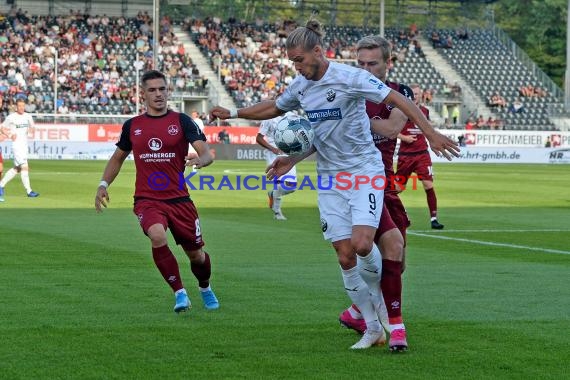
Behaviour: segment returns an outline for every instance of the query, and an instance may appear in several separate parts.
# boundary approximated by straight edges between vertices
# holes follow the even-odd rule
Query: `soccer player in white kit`
[[[283,214],[281,209],[283,196],[290,194],[294,192],[297,184],[297,177],[296,168],[295,166],[283,176],[277,179],[275,188],[268,189],[269,207],[273,210],[275,220],[287,220]],[[277,124],[283,119],[289,117],[297,116],[296,112],[290,111],[284,115],[264,121],[261,124],[256,138],[256,142],[267,150],[266,155],[266,160],[268,167],[278,156],[284,154],[276,146],[274,139]]]
[[[12,149],[14,157],[14,167],[7,171],[0,183],[0,201],[4,201],[4,188],[9,181],[15,177],[17,173],[20,173],[22,182],[26,191],[28,197],[37,197],[40,195],[33,191],[30,185],[29,172],[29,168],[27,160],[28,154],[28,133],[29,129],[34,128],[34,122],[31,115],[25,112],[26,101],[22,98],[16,99],[16,111],[7,117],[1,127],[1,132],[12,140]]]
[[[345,288],[352,302],[358,306],[366,322],[367,330],[359,341],[350,348],[355,349],[364,349],[384,342],[384,333],[374,306],[380,296],[381,257],[377,247],[373,242],[383,205],[383,182],[370,183],[374,177],[384,175],[380,152],[375,148],[370,131],[370,121],[365,110],[365,99],[378,103],[384,102],[398,108],[416,124],[428,130],[429,124],[419,109],[405,97],[387,86],[365,70],[329,61],[325,58],[320,24],[315,20],[310,20],[305,27],[299,27],[289,34],[286,44],[287,54],[299,74],[277,100],[267,100],[239,110],[214,107],[211,112],[211,116],[225,119],[238,117],[247,119],[262,120],[273,118],[287,111],[303,108],[315,132],[313,147],[303,155],[279,157],[268,168],[267,174],[270,179],[281,176],[303,159],[317,152],[317,174],[323,178],[343,174],[350,182],[350,186],[336,182],[318,190],[318,203],[324,237],[331,242],[336,251],[341,270]],[[449,158],[460,150],[455,142],[433,130],[427,136],[435,153]]]

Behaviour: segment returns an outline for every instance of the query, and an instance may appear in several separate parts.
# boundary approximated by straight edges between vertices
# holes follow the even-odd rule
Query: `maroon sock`
[[[208,253],[204,252],[205,258],[203,263],[199,264],[191,263],[191,269],[193,273],[198,281],[199,287],[203,288],[207,288],[209,285],[209,281],[211,274],[211,265],[210,258]]]
[[[402,263],[397,261],[382,259],[382,270],[381,287],[388,314],[390,324],[395,324],[402,323],[401,312],[401,305],[402,283],[401,279]]]
[[[428,207],[430,212],[430,216],[435,218],[436,216],[437,218],[437,200],[434,188],[430,188],[432,189],[425,190],[427,198]]]
[[[179,272],[179,267],[176,259],[167,245],[156,248],[152,248],[153,257],[155,264],[159,270],[163,277],[172,289],[174,292],[183,288],[183,286]]]

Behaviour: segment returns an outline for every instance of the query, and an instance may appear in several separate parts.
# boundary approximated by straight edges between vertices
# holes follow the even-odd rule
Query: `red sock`
[[[153,257],[155,264],[159,270],[163,277],[172,289],[174,292],[183,288],[183,286],[180,277],[178,264],[176,259],[167,245],[156,248],[152,248]]]
[[[430,216],[435,218],[436,216],[437,218],[437,200],[434,188],[430,188],[432,189],[425,190],[427,198],[428,207],[430,212]]]
[[[402,324],[401,309],[401,303],[402,283],[401,279],[402,263],[395,261],[383,259],[382,262],[382,270],[381,287],[388,314],[390,324]]]
[[[191,263],[191,269],[193,273],[198,281],[199,286],[202,288],[207,288],[209,285],[209,281],[211,274],[211,264],[209,255],[204,251],[205,256],[204,263],[200,264]]]

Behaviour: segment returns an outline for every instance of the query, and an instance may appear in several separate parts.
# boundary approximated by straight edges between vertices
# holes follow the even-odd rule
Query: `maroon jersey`
[[[385,168],[385,174],[387,179],[393,178],[394,174],[393,167],[393,158],[396,146],[397,139],[392,139],[373,133],[373,139],[376,147],[380,150]],[[366,101],[366,110],[367,114],[370,119],[388,119],[393,108],[384,103],[375,103],[370,101]],[[388,81],[384,82],[392,89],[399,92],[413,101],[413,93],[408,86],[394,82]]]
[[[188,191],[184,180],[185,158],[188,154],[189,144],[199,140],[206,141],[206,137],[188,115],[169,110],[164,116],[151,116],[146,113],[127,120],[122,127],[122,132],[117,147],[124,151],[132,151],[136,167],[135,199],[173,200],[179,198],[188,198]]]
[[[426,139],[422,131],[411,121],[409,119],[401,133],[403,135],[412,135],[416,136],[416,141],[412,143],[401,142],[398,154],[401,155],[411,154],[423,152],[428,150],[428,147]],[[421,105],[419,107],[422,112],[426,117],[429,121],[429,110]]]

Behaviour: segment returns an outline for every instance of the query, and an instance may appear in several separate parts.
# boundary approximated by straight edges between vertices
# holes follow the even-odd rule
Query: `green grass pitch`
[[[339,328],[338,315],[348,304],[333,249],[322,238],[314,190],[303,190],[286,197],[283,209],[288,221],[274,222],[263,191],[195,191],[191,194],[199,209],[205,240],[213,262],[212,285],[222,303],[219,311],[207,312],[203,307],[186,258],[179,248],[174,248],[194,307],[189,313],[177,315],[171,310],[175,299],[153,265],[149,245],[131,211],[134,171],[133,162],[126,162],[116,182],[110,187],[111,205],[103,214],[96,214],[93,207],[95,190],[105,163],[89,161],[31,161],[31,181],[40,198],[26,199],[19,176],[6,186],[6,202],[0,204],[0,379],[309,379],[474,379],[507,378],[514,379],[567,378],[570,353],[570,173],[569,166],[523,165],[472,165],[444,164],[436,166],[436,188],[443,231],[430,231],[424,190],[409,190],[402,196],[413,223],[408,240],[407,270],[404,276],[404,316],[409,336],[410,352],[391,355],[385,347],[353,352],[348,348],[359,339],[355,333]],[[216,176],[263,175],[264,162],[219,161],[201,173]],[[315,175],[312,162],[300,165],[298,173]]]

